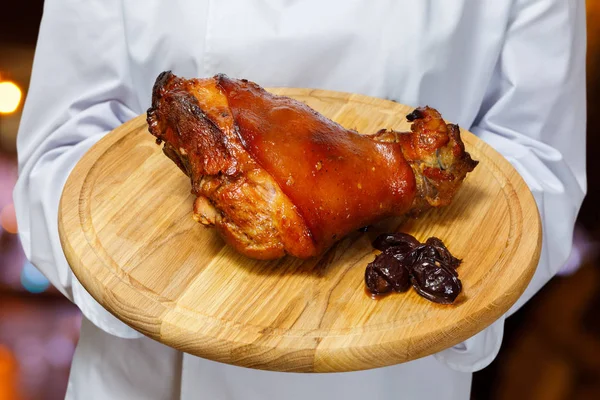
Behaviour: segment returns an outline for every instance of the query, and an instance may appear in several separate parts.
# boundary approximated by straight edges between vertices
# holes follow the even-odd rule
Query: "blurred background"
[[[519,312],[507,320],[504,340],[499,356],[489,367],[474,375],[472,399],[600,399],[600,260],[597,244],[600,238],[597,207],[600,203],[599,158],[592,152],[599,149],[600,113],[594,111],[600,106],[600,7],[600,1],[588,1],[588,175],[588,194],[578,219],[571,258],[561,272]],[[27,91],[43,4],[43,0],[29,0],[25,2],[3,2],[0,26],[0,400],[51,400],[64,398],[71,360],[78,338],[80,314],[25,258],[19,242],[12,198],[12,191],[17,177],[16,136],[23,103]]]

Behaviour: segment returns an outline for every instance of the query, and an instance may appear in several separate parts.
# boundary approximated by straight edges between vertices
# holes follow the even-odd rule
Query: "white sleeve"
[[[141,337],[139,333],[128,327],[101,307],[84,289],[74,276],[66,260],[60,243],[57,224],[59,202],[64,184],[71,170],[88,149],[106,133],[138,114],[132,110],[139,108],[133,96],[128,68],[120,0],[79,1],[75,0],[46,0],[44,7],[29,89],[17,138],[19,176],[14,192],[14,200],[20,237],[26,256],[62,293],[79,307],[86,318],[108,333],[125,338]]]
[[[585,168],[586,162],[586,8],[584,0],[517,0],[494,76],[479,114],[471,131],[499,151],[523,177],[533,194],[542,220],[543,238],[541,258],[533,278],[524,293],[508,313],[488,328],[461,344],[436,355],[439,360],[460,371],[476,371],[488,365],[496,356],[501,344],[505,318],[515,312],[548,282],[558,272],[570,255],[575,221],[587,189]]]

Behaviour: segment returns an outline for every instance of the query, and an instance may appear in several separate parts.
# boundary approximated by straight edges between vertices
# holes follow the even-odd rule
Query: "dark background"
[[[565,269],[522,309],[508,320],[502,347],[497,359],[487,368],[474,375],[472,399],[600,399],[600,269],[596,243],[600,235],[597,209],[600,193],[597,172],[600,159],[593,152],[598,149],[600,83],[597,72],[600,65],[600,2],[588,1],[588,130],[587,137],[588,193],[578,219],[572,257]],[[24,258],[16,235],[0,228],[0,400],[17,399],[63,399],[71,358],[78,336],[80,317],[78,310],[49,285]],[[4,1],[0,15],[0,80],[14,80],[26,93],[43,4],[43,0],[31,0],[24,2]],[[15,141],[21,109],[11,115],[0,115],[0,211],[11,202],[12,187],[16,178],[16,152]]]

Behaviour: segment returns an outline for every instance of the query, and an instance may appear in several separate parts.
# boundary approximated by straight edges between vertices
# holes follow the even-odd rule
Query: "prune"
[[[379,295],[387,293],[392,291],[392,287],[390,283],[384,278],[380,270],[376,266],[371,263],[367,267],[365,273],[365,279],[366,285],[371,294]]]
[[[409,273],[401,261],[389,252],[385,252],[378,255],[373,262],[368,265],[365,274],[365,279],[367,287],[373,294],[381,294],[386,293],[392,290],[399,292],[404,292],[410,288],[410,278]],[[387,284],[381,281],[384,280]]]
[[[431,246],[436,249],[439,255],[439,259],[449,266],[455,269],[461,264],[462,260],[452,256],[443,242],[439,238],[435,237],[431,237],[427,239],[426,244]]]
[[[403,253],[413,249],[421,244],[418,240],[411,235],[404,233],[388,233],[379,235],[372,243],[373,247],[379,250],[384,251],[390,247],[394,247],[398,248],[397,252]]]
[[[419,246],[404,256],[405,262],[406,264],[410,265],[409,270],[411,270],[416,263],[420,263],[426,260],[432,262],[436,262],[450,267],[450,271],[453,275],[458,276],[457,272],[445,261],[444,256],[440,254],[439,250],[432,246],[428,244],[423,245]]]
[[[429,259],[425,259],[413,265],[411,273],[411,281],[414,288],[418,294],[427,299],[442,304],[451,304],[462,290],[462,284],[455,274],[453,269],[443,264],[437,263]]]
[[[453,256],[439,238],[431,237],[423,244],[411,235],[403,233],[389,233],[380,235],[373,241],[373,247],[382,251],[373,262],[369,263],[365,272],[365,280],[367,288],[371,293],[376,295],[388,293],[392,291],[403,292],[409,289],[411,285],[419,295],[431,301],[444,304],[449,304],[453,302],[462,290],[462,284],[458,277],[456,269],[460,264],[461,260]]]

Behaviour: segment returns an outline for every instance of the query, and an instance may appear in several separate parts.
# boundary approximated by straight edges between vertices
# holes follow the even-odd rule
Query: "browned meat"
[[[388,217],[448,204],[464,178],[477,164],[464,149],[457,126],[445,124],[438,112],[430,108],[419,108],[407,116],[413,123],[411,132],[381,131],[373,135],[362,135],[347,129],[321,115],[303,103],[283,96],[272,95],[254,83],[221,75],[206,79],[185,79],[164,71],[158,78],[153,88],[152,105],[148,112],[149,129],[159,143],[165,142],[163,150],[191,179],[192,193],[197,196],[193,211],[194,218],[202,224],[215,227],[228,244],[247,256],[262,259],[274,259],[289,254],[303,259],[320,254],[350,232]]]

